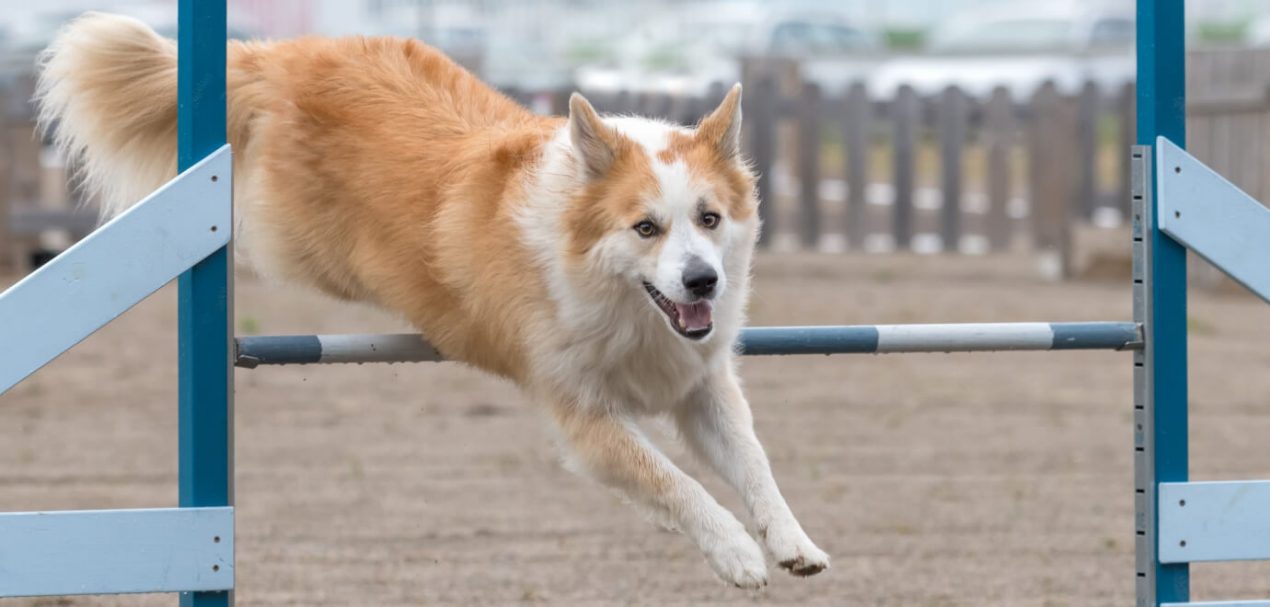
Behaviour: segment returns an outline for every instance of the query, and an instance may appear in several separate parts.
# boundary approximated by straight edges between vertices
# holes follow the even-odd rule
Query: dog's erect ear
[[[697,130],[696,136],[699,140],[709,142],[723,159],[730,159],[736,157],[740,152],[740,137],[742,121],[741,96],[742,87],[739,83],[732,87],[718,108],[702,120]]]
[[[612,166],[616,158],[617,152],[618,135],[613,129],[604,124],[590,103],[581,94],[574,92],[569,100],[569,124],[571,140],[574,149],[584,164],[588,178],[603,176]]]

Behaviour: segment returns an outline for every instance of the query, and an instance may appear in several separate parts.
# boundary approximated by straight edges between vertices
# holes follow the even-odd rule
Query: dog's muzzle
[[[684,304],[673,301],[649,283],[645,282],[643,286],[656,306],[667,316],[671,325],[680,335],[693,340],[699,340],[709,335],[713,328],[712,314],[713,310],[713,304],[710,300],[703,298],[691,303]],[[714,286],[717,282],[717,275],[713,276],[708,291],[713,292]]]

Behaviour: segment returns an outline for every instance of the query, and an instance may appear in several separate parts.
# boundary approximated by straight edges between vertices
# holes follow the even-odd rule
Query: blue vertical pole
[[[1150,427],[1152,448],[1147,455],[1153,474],[1151,487],[1155,526],[1150,553],[1154,565],[1150,582],[1154,595],[1152,604],[1189,601],[1189,568],[1187,564],[1166,565],[1158,563],[1158,487],[1160,482],[1185,482],[1188,478],[1188,403],[1186,309],[1186,247],[1165,236],[1153,220],[1149,233],[1151,257],[1147,265],[1147,317],[1150,321],[1146,329],[1148,379],[1154,405]],[[1157,136],[1162,136],[1181,146],[1185,146],[1185,79],[1184,0],[1137,0],[1137,134],[1139,144],[1154,145]],[[1158,193],[1153,190],[1152,204],[1158,213]],[[1170,168],[1156,166],[1154,174]]]
[[[179,277],[179,506],[184,507],[231,506],[233,494],[232,389],[231,343],[232,337],[231,244],[209,256]],[[179,0],[178,25],[178,164],[183,171],[223,145],[226,140],[226,0]],[[181,607],[229,607],[233,601],[232,592],[197,592],[181,594]]]

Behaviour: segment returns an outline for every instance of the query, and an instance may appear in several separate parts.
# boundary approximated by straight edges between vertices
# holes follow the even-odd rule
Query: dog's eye
[[[659,232],[658,226],[649,220],[643,220],[634,226],[635,231],[643,238],[650,238],[656,236]]]
[[[700,219],[702,226],[708,229],[714,229],[721,223],[721,217],[719,214],[712,212],[707,212],[702,214]]]

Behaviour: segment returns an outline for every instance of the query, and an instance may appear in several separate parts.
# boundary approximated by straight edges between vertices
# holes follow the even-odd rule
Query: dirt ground
[[[752,358],[742,367],[757,424],[786,497],[814,540],[833,555],[833,569],[811,579],[795,579],[775,570],[765,591],[747,592],[722,586],[687,539],[655,529],[606,491],[563,470],[545,421],[510,385],[454,364],[271,368],[237,372],[237,597],[240,605],[824,605],[1130,605],[1133,589],[1131,366],[1128,353],[1048,353]],[[0,399],[0,511],[169,506],[176,498],[175,290],[168,287]],[[779,255],[759,259],[752,324],[799,324],[1128,319],[1131,315],[1128,282],[1054,284],[1040,281],[1026,259]],[[1270,308],[1249,296],[1192,294],[1192,478],[1270,478]],[[400,330],[401,325],[371,310],[240,280],[237,289],[240,332],[281,333]],[[1270,598],[1270,566],[1221,564],[1193,568],[1195,599]],[[0,600],[0,605],[171,605],[173,597]],[[661,441],[729,507],[739,512],[739,501],[669,440]]]

